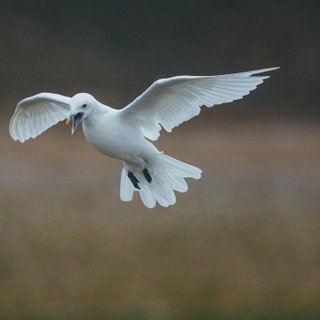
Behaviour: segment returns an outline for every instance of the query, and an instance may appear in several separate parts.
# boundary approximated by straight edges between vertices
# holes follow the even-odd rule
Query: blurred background
[[[170,320],[221,319],[320,319],[320,151],[319,64],[319,25],[317,1],[81,1],[16,1],[2,0],[0,14],[0,135],[0,319],[94,319],[166,319]],[[170,135],[163,133],[156,146],[170,155],[203,169],[203,179],[190,182],[188,194],[177,194],[177,204],[169,208],[146,209],[136,195],[132,204],[119,201],[120,162],[97,154],[85,141],[80,129],[71,137],[69,127],[59,124],[36,139],[22,144],[13,141],[8,134],[8,124],[17,102],[23,98],[44,91],[70,95],[87,91],[106,104],[119,109],[126,105],[158,78],[179,75],[210,75],[236,72],[281,65],[263,85],[242,100],[202,111],[200,116],[174,130]]]

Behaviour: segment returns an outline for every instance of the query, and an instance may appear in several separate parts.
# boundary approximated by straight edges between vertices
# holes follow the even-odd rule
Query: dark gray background
[[[261,89],[260,94],[250,97],[249,104],[259,102],[255,108],[244,107],[235,114],[252,113],[310,115],[320,115],[318,104],[319,93],[318,86],[319,25],[317,1],[85,1],[1,1],[0,26],[1,49],[0,54],[0,93],[2,97],[14,97],[18,99],[42,91],[51,91],[71,95],[77,92],[90,92],[111,105],[122,107],[158,78],[184,74],[199,75],[227,73],[273,66],[281,66],[281,70],[274,73],[272,83]]]

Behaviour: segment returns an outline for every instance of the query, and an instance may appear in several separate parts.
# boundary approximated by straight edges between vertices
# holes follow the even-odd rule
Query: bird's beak
[[[71,131],[72,135],[75,131],[78,125],[82,122],[84,117],[84,113],[80,112],[76,114],[71,114],[66,120],[66,124],[67,126],[70,122],[71,120],[72,126]]]

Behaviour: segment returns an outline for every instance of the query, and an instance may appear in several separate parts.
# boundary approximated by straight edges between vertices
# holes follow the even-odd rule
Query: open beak
[[[72,128],[71,133],[73,134],[75,131],[77,127],[82,121],[84,117],[84,113],[80,112],[79,113],[70,115],[66,120],[66,124],[67,126],[70,122],[71,120]]]

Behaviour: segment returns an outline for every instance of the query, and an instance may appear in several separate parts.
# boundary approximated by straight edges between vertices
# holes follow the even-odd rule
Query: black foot
[[[134,187],[137,189],[141,190],[138,184],[139,182],[139,181],[131,171],[128,172],[128,177],[131,181]]]
[[[151,183],[152,182],[152,178],[147,168],[146,167],[143,171],[144,177],[146,178],[147,182]]]

